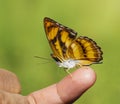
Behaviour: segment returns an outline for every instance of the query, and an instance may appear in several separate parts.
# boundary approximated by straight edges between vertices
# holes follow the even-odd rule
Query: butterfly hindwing
[[[96,42],[89,38],[84,36],[79,36],[81,37],[76,38],[72,43],[68,49],[67,52],[68,56],[71,56],[73,60],[74,59],[75,59],[83,61],[85,63],[81,63],[84,65],[88,65],[94,63],[96,63],[102,60],[102,55],[101,57],[102,53],[102,52],[99,46],[97,46]]]

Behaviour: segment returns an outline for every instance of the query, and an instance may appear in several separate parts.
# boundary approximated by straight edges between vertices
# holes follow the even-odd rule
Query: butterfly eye
[[[61,60],[57,57],[55,57],[52,53],[51,56],[56,62],[61,62]]]

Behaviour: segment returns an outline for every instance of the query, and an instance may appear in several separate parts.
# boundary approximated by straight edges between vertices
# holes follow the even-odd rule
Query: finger
[[[2,90],[13,93],[20,93],[21,89],[20,83],[16,75],[13,73],[4,69],[0,69],[0,90]]]
[[[72,77],[69,75],[62,80],[58,83],[50,86],[41,90],[35,92],[29,95],[28,98],[29,102],[34,101],[32,102],[36,102],[36,104],[40,103],[43,104],[68,104],[66,103],[70,104],[80,97],[83,93],[93,85],[96,79],[96,75],[94,71],[91,68],[87,67],[83,67],[79,69],[72,73]]]

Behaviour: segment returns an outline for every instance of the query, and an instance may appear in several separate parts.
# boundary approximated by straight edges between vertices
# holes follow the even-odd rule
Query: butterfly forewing
[[[51,56],[56,57],[58,57],[61,61],[64,57],[64,59],[67,58],[66,53],[66,51],[69,46],[76,37],[77,33],[75,32],[71,29],[62,25],[51,19],[46,17],[45,19],[44,17],[44,25],[47,38],[51,47],[53,51],[53,55]]]

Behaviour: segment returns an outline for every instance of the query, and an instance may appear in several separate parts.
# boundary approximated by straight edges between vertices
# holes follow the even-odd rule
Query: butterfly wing
[[[52,57],[57,61],[61,61],[62,63],[62,60],[67,58],[66,53],[67,48],[69,47],[72,42],[76,37],[77,33],[71,29],[58,23],[55,21],[47,17],[45,17],[44,20],[44,27],[46,34],[48,40],[53,52]]]
[[[89,65],[95,63],[99,63],[102,59],[102,54],[103,54],[100,47],[96,44],[96,42],[89,38],[87,37],[81,36],[77,38],[71,43],[71,44],[68,49],[66,54],[71,57],[71,58],[76,60],[80,60],[80,65]]]

